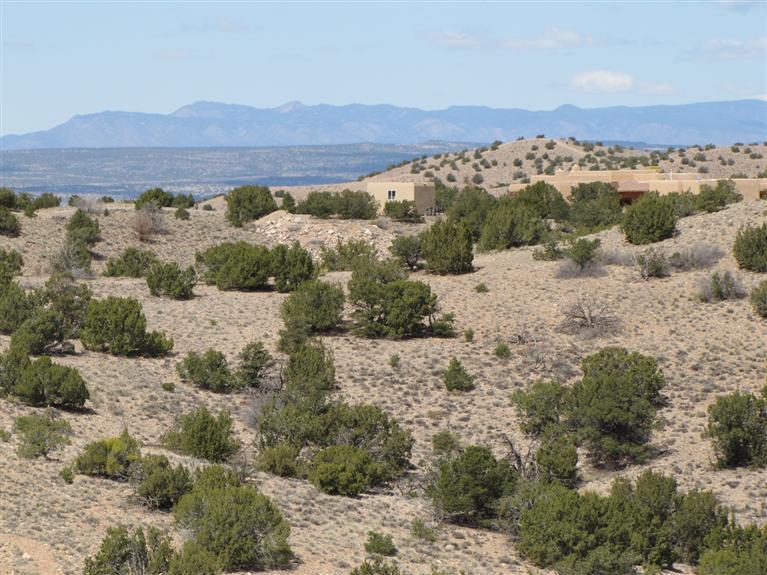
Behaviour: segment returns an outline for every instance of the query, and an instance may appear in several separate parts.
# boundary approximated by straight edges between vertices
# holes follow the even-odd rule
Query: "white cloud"
[[[635,79],[630,75],[626,73],[603,70],[593,70],[577,74],[571,78],[571,86],[579,90],[591,92],[624,92],[632,90],[636,84]]]
[[[462,49],[479,47],[481,43],[481,39],[477,36],[471,34],[458,32],[447,30],[429,33],[427,37],[429,41],[434,44],[451,48],[462,48]]]
[[[650,95],[659,95],[659,96],[672,94],[675,90],[674,86],[668,83],[659,83],[657,84],[640,84],[639,88],[641,92]]]
[[[582,35],[575,31],[556,28],[551,28],[546,30],[544,34],[538,37],[529,39],[511,38],[502,43],[504,47],[512,49],[549,49],[570,48],[594,45],[598,42],[590,35]]]
[[[707,57],[713,57],[726,60],[760,58],[767,59],[767,35],[746,41],[728,38],[711,38],[705,43],[700,51]]]

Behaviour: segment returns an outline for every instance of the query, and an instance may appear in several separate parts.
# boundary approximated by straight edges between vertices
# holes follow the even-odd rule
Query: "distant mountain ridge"
[[[504,141],[541,134],[554,138],[572,136],[582,140],[635,141],[681,145],[764,141],[767,137],[767,100],[740,100],[736,101],[638,107],[621,106],[587,109],[565,104],[552,111],[532,111],[521,109],[497,109],[479,106],[456,106],[434,111],[388,105],[306,105],[293,101],[273,109],[203,101],[182,107],[170,114],[109,111],[77,116],[50,130],[0,137],[2,149],[162,147],[239,147],[349,144],[353,143],[410,144],[428,141],[456,141],[477,142]]]

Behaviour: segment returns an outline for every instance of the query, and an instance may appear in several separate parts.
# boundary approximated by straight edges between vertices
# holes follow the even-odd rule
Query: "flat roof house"
[[[416,210],[421,214],[428,214],[433,213],[436,207],[436,193],[434,183],[398,182],[367,182],[367,193],[371,195],[378,203],[379,209],[379,213],[383,213],[385,204],[390,201],[400,201],[407,200],[415,203]]]
[[[663,173],[653,167],[639,169],[603,170],[596,171],[581,170],[579,166],[574,166],[568,171],[560,171],[553,175],[534,175],[529,178],[531,184],[543,181],[553,185],[566,199],[570,196],[572,188],[579,184],[598,181],[614,185],[624,200],[631,201],[648,192],[657,192],[660,196],[675,192],[689,192],[699,194],[702,186],[707,185],[715,188],[717,180],[709,178],[702,178],[699,174],[689,173]],[[767,189],[767,179],[732,178],[735,188],[747,200],[754,200],[764,196]],[[524,188],[527,184],[510,184],[509,193],[513,194]]]

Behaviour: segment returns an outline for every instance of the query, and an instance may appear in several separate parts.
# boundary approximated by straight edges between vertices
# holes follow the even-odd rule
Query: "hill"
[[[758,99],[643,107],[611,107],[587,109],[566,105],[550,111],[534,111],[519,109],[496,109],[478,106],[456,106],[433,111],[384,105],[305,105],[293,102],[274,108],[261,108],[212,102],[197,102],[167,114],[112,111],[76,116],[64,123],[48,130],[20,135],[6,135],[0,141],[3,149],[22,149],[88,147],[179,147],[325,145],[365,142],[403,144],[435,140],[485,142],[535,136],[542,133],[552,137],[600,138],[611,141],[640,141],[658,144],[688,145],[696,142],[721,144],[737,141],[763,141],[767,132],[767,102]]]

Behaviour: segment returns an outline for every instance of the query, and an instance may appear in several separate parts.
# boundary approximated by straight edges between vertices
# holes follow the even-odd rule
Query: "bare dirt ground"
[[[767,323],[755,315],[746,299],[716,304],[703,303],[695,297],[698,282],[716,270],[731,270],[748,289],[764,277],[738,270],[730,251],[736,230],[746,223],[760,224],[767,219],[766,202],[739,203],[717,213],[681,219],[677,237],[657,245],[667,253],[704,243],[720,247],[724,257],[710,270],[674,273],[666,279],[643,281],[631,266],[608,266],[590,278],[556,279],[559,263],[534,261],[531,247],[476,256],[474,273],[458,276],[413,275],[433,286],[444,311],[455,313],[459,331],[474,329],[474,339],[365,340],[348,334],[324,338],[335,354],[340,398],[380,405],[414,433],[415,443],[412,474],[387,489],[355,499],[327,496],[306,482],[253,472],[250,479],[279,505],[292,525],[290,542],[298,558],[295,575],[345,574],[365,558],[364,542],[370,529],[391,533],[399,550],[398,562],[414,574],[429,573],[432,566],[481,575],[537,573],[519,558],[505,534],[443,525],[434,544],[415,539],[409,532],[413,518],[431,518],[430,503],[406,492],[424,474],[434,433],[449,428],[466,442],[490,445],[500,456],[506,452],[508,437],[525,446],[509,398],[512,391],[540,378],[576,379],[581,358],[611,344],[657,357],[667,377],[668,406],[661,411],[667,425],[653,437],[660,453],[652,461],[620,472],[633,477],[648,467],[675,475],[683,489],[708,488],[734,509],[738,521],[767,523],[767,470],[714,470],[710,442],[702,436],[708,406],[719,395],[737,390],[756,391],[765,383]],[[282,294],[222,292],[211,286],[198,286],[193,301],[174,301],[151,296],[144,280],[95,276],[86,281],[97,296],[134,296],[142,300],[150,329],[162,329],[175,339],[174,355],[163,359],[125,359],[78,349],[78,354],[54,360],[80,369],[91,391],[90,413],[65,415],[74,429],[72,444],[50,460],[24,460],[16,455],[17,437],[0,444],[0,573],[80,573],[85,556],[97,550],[107,527],[118,523],[155,525],[175,530],[171,515],[147,511],[135,500],[129,485],[79,476],[68,486],[57,474],[89,442],[127,429],[143,442],[145,450],[160,451],[160,438],[177,415],[199,404],[232,410],[244,445],[243,461],[253,461],[253,400],[248,394],[216,395],[180,382],[174,364],[188,351],[215,347],[232,359],[246,343],[258,338],[275,354]],[[163,259],[192,264],[195,252],[227,239],[272,244],[297,239],[314,251],[340,237],[368,238],[384,250],[393,237],[419,228],[360,222],[324,221],[279,212],[239,229],[229,227],[220,208],[214,211],[192,210],[190,221],[177,221],[166,211],[168,232],[147,245]],[[1,246],[19,249],[26,261],[21,284],[30,288],[46,281],[46,260],[64,241],[66,220],[74,211],[64,207],[41,211],[35,219],[22,218],[22,236],[0,239]],[[618,333],[598,340],[561,333],[562,309],[585,293],[608,302],[622,323]],[[129,228],[133,207],[116,205],[108,216],[98,216],[104,240],[95,245],[94,273],[100,274],[106,258],[138,244]],[[477,379],[477,389],[462,396],[445,392],[440,373],[455,355]],[[583,489],[607,490],[615,473],[592,469],[583,457]],[[10,431],[14,418],[35,409],[0,399],[0,427]],[[615,228],[600,234],[605,252],[635,253]],[[499,340],[512,346],[511,359],[497,359],[492,352]],[[335,272],[326,278],[344,283],[349,274]],[[399,354],[400,366],[390,368],[388,357]],[[169,457],[194,466],[200,463],[168,453]],[[175,382],[175,391],[163,391],[163,382]],[[484,294],[474,291],[480,282],[490,289]],[[10,338],[0,336],[0,349],[6,349]]]

